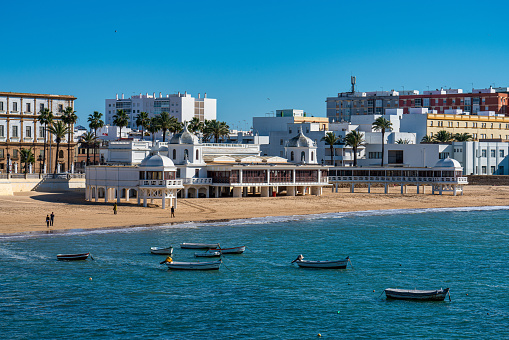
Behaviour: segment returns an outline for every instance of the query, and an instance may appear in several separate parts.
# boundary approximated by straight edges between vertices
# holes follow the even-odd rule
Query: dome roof
[[[302,129],[300,129],[298,135],[290,139],[287,144],[287,147],[315,147],[315,142],[311,139],[303,134]]]
[[[448,157],[446,159],[442,159],[437,162],[435,166],[436,167],[448,167],[457,168],[461,168],[461,164],[456,160]]]
[[[170,158],[157,154],[155,155],[150,155],[143,159],[140,165],[140,167],[174,167],[174,163],[173,162]]]
[[[162,153],[167,152],[168,152],[168,147],[166,146],[161,146],[158,151]]]
[[[171,139],[169,143],[172,144],[198,144],[199,141],[197,136],[192,133],[188,131],[187,124],[186,124],[183,132],[175,134]]]

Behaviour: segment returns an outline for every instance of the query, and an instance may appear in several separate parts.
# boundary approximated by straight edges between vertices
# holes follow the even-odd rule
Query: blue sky
[[[218,119],[228,122],[232,126],[251,127],[252,116],[262,116],[267,112],[285,108],[302,109],[316,116],[325,116],[325,98],[350,89],[350,75],[356,75],[359,91],[418,89],[449,87],[466,89],[499,86],[509,86],[508,76],[509,44],[506,32],[509,2],[439,1],[414,2],[404,1],[165,1],[160,2],[126,1],[10,1],[2,4],[2,51],[0,55],[0,91],[70,94],[76,96],[75,108],[82,124],[86,125],[86,117],[95,110],[104,112],[104,99],[123,93],[127,96],[138,93],[155,92],[172,93],[187,91],[195,96],[207,92],[208,96],[217,99]]]

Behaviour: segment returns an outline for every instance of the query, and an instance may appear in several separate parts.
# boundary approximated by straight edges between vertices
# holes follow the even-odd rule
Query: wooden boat
[[[219,270],[222,261],[220,260],[217,261],[207,262],[176,262],[178,261],[165,262],[169,269],[176,270]]]
[[[386,298],[389,299],[410,300],[429,301],[443,301],[449,292],[449,288],[442,289],[438,290],[415,290],[395,289],[389,288],[385,290]],[[450,300],[450,294],[449,297]]]
[[[164,248],[158,247],[151,247],[150,250],[152,254],[168,255],[172,255],[173,251],[173,247],[169,246],[171,247]]]
[[[303,256],[299,255],[292,263],[296,262],[298,266],[303,268],[307,268],[330,269],[346,269],[347,265],[350,261],[349,256],[342,260],[324,261],[317,261],[303,260]]]
[[[85,260],[89,257],[90,253],[83,253],[79,254],[57,254],[57,260],[75,261],[78,260]]]
[[[213,249],[218,247],[218,243],[214,244],[196,243],[182,243],[180,245],[182,249]]]
[[[240,246],[238,247],[224,248],[216,247],[215,249],[211,249],[208,251],[217,251],[223,254],[241,254],[245,251],[246,247],[247,246]]]
[[[194,253],[194,256],[197,257],[219,257],[221,256],[221,252],[212,250],[208,250],[208,251],[200,253]]]

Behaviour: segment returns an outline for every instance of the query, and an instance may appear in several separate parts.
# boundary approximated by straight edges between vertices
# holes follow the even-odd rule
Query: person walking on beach
[[[113,208],[114,214],[117,214],[117,205],[115,202]]]
[[[173,205],[171,208],[171,218],[175,218],[175,210]]]
[[[52,212],[50,216],[50,226],[53,226],[54,220],[54,216],[55,216],[53,212]]]
[[[47,228],[49,228],[50,224],[50,217],[48,214],[46,218]]]

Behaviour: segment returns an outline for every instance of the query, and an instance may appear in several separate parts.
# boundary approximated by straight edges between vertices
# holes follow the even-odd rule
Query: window
[[[294,153],[292,150],[290,156],[290,161],[294,161]]]
[[[18,137],[18,126],[12,126],[12,137]]]
[[[372,107],[374,103],[374,100],[370,99],[371,100],[367,100],[367,105],[370,107]]]
[[[491,157],[496,157],[496,150],[490,150],[491,152],[490,151]]]
[[[455,99],[453,97],[452,101],[452,105],[455,105]]]
[[[430,99],[428,98],[423,98],[423,106],[425,107],[429,107],[430,105]]]
[[[0,125],[0,137],[5,137],[4,132],[4,126],[2,125]]]
[[[4,158],[4,149],[0,149],[0,158]]]
[[[198,162],[199,158],[199,150],[196,150],[196,159]]]
[[[199,169],[195,169],[195,173],[194,178],[199,178]]]
[[[403,164],[403,150],[388,150],[388,163],[393,164]]]
[[[491,166],[491,173],[492,175],[495,174],[495,166]]]
[[[370,159],[381,159],[382,157],[382,153],[380,152],[369,152],[368,157]]]
[[[189,158],[189,151],[190,150],[186,149],[184,151],[184,160],[188,160]]]
[[[44,138],[45,136],[45,131],[43,126],[40,126],[39,129],[39,138]]]
[[[17,112],[18,110],[18,104],[17,102],[13,102],[12,109],[12,111]]]
[[[301,153],[301,162],[305,162],[306,160],[305,156],[305,152],[303,150]]]
[[[314,161],[314,154],[312,151],[311,154],[310,161]]]
[[[449,153],[447,152],[442,152],[440,153],[439,154],[439,159],[445,159],[449,157]]]
[[[40,111],[44,110],[44,105],[42,102],[40,105]]]
[[[368,114],[372,114],[373,112],[373,108],[372,107],[368,107]]]
[[[284,141],[283,139],[280,139],[280,145],[283,145]]]
[[[433,127],[433,121],[430,121],[430,127]]]
[[[382,107],[383,105],[382,104],[382,100],[377,100],[375,101],[376,107]]]
[[[292,132],[291,128],[290,130],[289,128],[289,134],[293,133]]]
[[[4,103],[2,102],[0,102],[0,111],[4,111]]]
[[[26,103],[26,110],[27,112],[31,112],[31,103]]]
[[[486,158],[487,153],[486,150],[487,149],[482,149],[481,152],[481,157]]]
[[[422,99],[420,98],[416,98],[415,101],[415,105],[416,107],[420,106],[418,107],[422,106]]]
[[[26,138],[30,138],[32,137],[31,134],[31,126],[26,126],[26,130],[25,135]]]
[[[504,175],[504,166],[499,166],[498,174],[500,175]]]
[[[64,151],[63,150],[59,150],[59,156],[57,157],[61,158],[64,158]]]
[[[15,149],[13,151],[13,158],[17,159],[18,157],[18,151],[19,150]]]
[[[176,149],[173,149],[173,153],[172,151],[173,155],[172,154],[173,157],[171,158],[176,159]]]
[[[177,168],[176,174],[176,178],[180,178],[181,174],[181,169],[179,168]]]
[[[500,150],[499,151],[499,156],[501,157],[505,157],[504,152],[504,150],[502,149]]]

